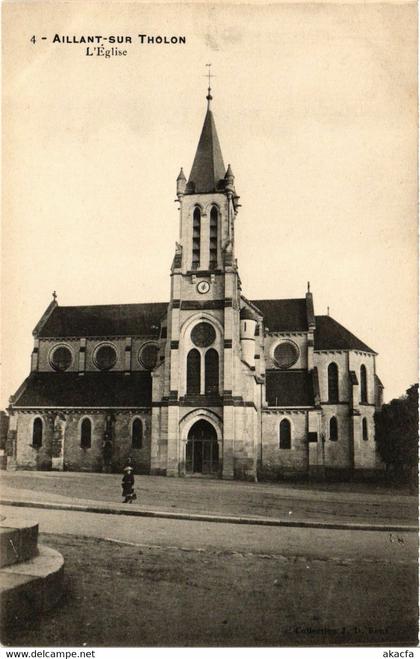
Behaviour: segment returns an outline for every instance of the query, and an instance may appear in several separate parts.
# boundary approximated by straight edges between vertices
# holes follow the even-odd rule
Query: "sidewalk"
[[[275,525],[398,531],[415,530],[417,526],[417,498],[395,492],[368,492],[365,484],[360,491],[340,491],[341,484],[337,484],[337,489],[322,490],[300,485],[296,487],[281,484],[253,483],[187,478],[181,479],[147,476],[136,476],[137,503],[129,505],[121,503],[121,476],[117,474],[99,474],[72,472],[1,472],[0,500],[3,505],[26,505],[37,507],[115,514],[121,514],[232,523]]]

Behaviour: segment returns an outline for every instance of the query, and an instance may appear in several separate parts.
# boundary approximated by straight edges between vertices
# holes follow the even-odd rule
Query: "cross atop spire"
[[[205,77],[208,77],[208,93],[206,97],[208,104],[208,108],[206,109],[210,110],[210,103],[213,98],[211,94],[211,78],[216,76],[211,74],[211,67],[213,65],[210,63],[206,64],[207,68],[208,66],[208,72]]]

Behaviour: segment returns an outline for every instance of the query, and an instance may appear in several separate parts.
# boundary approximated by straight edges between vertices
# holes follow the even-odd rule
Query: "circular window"
[[[283,342],[276,346],[274,350],[274,360],[279,368],[286,369],[290,367],[295,364],[298,359],[299,353],[297,346],[295,344],[288,342]]]
[[[158,356],[159,349],[157,345],[153,344],[145,344],[141,349],[139,353],[139,361],[141,365],[148,370],[153,370],[156,365]]]
[[[208,347],[214,342],[216,337],[216,333],[214,327],[208,323],[202,322],[195,326],[192,330],[191,335],[191,339],[194,345],[198,347]]]
[[[97,349],[94,359],[96,366],[101,370],[108,370],[112,369],[115,365],[117,360],[117,356],[114,347],[107,345],[103,345]]]
[[[66,371],[70,366],[72,362],[72,354],[69,348],[65,346],[59,346],[53,350],[50,359],[51,366],[57,371]]]

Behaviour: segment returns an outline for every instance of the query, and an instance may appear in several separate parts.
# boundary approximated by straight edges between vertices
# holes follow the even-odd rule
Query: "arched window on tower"
[[[132,428],[132,449],[141,449],[143,440],[143,425],[141,419],[137,418],[133,421]]]
[[[367,373],[365,365],[362,364],[360,368],[360,402],[364,403],[368,403],[367,396]]]
[[[187,394],[200,394],[201,369],[200,368],[200,354],[197,349],[193,349],[188,353],[187,360]]]
[[[328,402],[334,403],[339,401],[338,378],[338,369],[337,364],[331,363],[328,367]]]
[[[200,255],[201,233],[201,213],[200,208],[196,207],[193,214],[193,226],[192,249],[192,270],[198,270],[200,265]]]
[[[33,448],[41,448],[43,439],[43,423],[41,418],[37,417],[34,421],[33,425],[32,444]]]
[[[81,437],[80,444],[82,448],[86,449],[91,448],[91,441],[92,427],[90,419],[86,418],[82,420],[81,429]]]
[[[289,419],[283,419],[280,424],[279,431],[279,449],[291,449],[291,425]]]
[[[218,212],[217,207],[213,206],[210,213],[210,227],[209,250],[209,269],[213,270],[217,268],[217,257],[218,235]]]
[[[212,348],[206,351],[205,358],[205,394],[218,394],[219,390],[219,359],[218,352]]]
[[[362,437],[364,441],[368,441],[368,426],[367,419],[365,418],[363,418],[362,423]]]
[[[333,416],[330,420],[329,425],[329,439],[332,441],[337,441],[338,439],[338,429],[337,418]]]

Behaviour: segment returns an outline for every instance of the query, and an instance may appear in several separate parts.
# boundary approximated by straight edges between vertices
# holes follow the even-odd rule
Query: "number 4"
[[[34,34],[30,40],[34,45],[36,42],[36,38]]]

